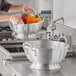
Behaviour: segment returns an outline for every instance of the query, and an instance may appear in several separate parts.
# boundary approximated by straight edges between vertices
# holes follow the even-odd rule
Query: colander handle
[[[67,42],[67,38],[63,36],[62,36],[58,38],[58,42],[59,41],[63,42],[61,40],[62,37],[65,42],[65,47],[67,50],[68,52],[69,50],[68,51],[69,45]]]
[[[9,21],[9,26],[11,29],[12,30],[13,30],[13,26]]]
[[[67,43],[67,38],[63,36],[61,36],[58,38],[58,42],[59,41]]]
[[[32,48],[32,52],[33,50],[35,52],[35,56],[37,56],[37,49],[36,48]]]
[[[32,49],[32,47],[30,43],[26,42],[24,43],[23,44],[23,49]]]

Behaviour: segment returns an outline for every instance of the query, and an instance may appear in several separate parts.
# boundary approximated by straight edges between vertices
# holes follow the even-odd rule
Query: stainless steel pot
[[[23,48],[25,52],[28,59],[33,62],[32,67],[32,68],[44,70],[51,70],[60,68],[60,65],[57,63],[60,63],[64,58],[65,57],[68,50],[68,44],[63,42],[48,40],[36,40],[34,41],[30,41],[23,43]]]

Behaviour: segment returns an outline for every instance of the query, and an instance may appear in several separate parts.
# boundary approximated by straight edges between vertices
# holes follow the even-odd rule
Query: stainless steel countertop
[[[11,71],[17,74],[19,74],[19,76],[76,76],[76,58],[67,58],[63,60],[60,64],[62,67],[60,69],[53,71],[43,71],[31,69],[30,66],[31,62],[27,61],[17,61],[13,62],[9,61],[11,62],[6,61],[7,65],[8,68],[9,66],[9,69],[13,70]]]

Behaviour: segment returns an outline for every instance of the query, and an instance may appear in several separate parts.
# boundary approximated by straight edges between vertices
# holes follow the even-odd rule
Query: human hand
[[[27,13],[28,14],[34,12],[34,10],[31,6],[25,5],[23,5],[23,11]]]
[[[20,24],[24,24],[23,19],[22,21],[21,16],[17,15],[13,15],[10,17],[10,21],[13,25]]]

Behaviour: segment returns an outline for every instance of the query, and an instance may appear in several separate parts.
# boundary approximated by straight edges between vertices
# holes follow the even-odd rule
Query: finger
[[[28,14],[33,12],[33,10],[29,9],[27,10],[26,11],[27,15]]]
[[[26,11],[30,10],[30,12],[34,12],[34,9],[32,7],[25,5],[23,7],[23,11],[28,12]]]
[[[26,9],[23,11],[27,13],[26,14],[32,13],[32,11],[28,9]]]

